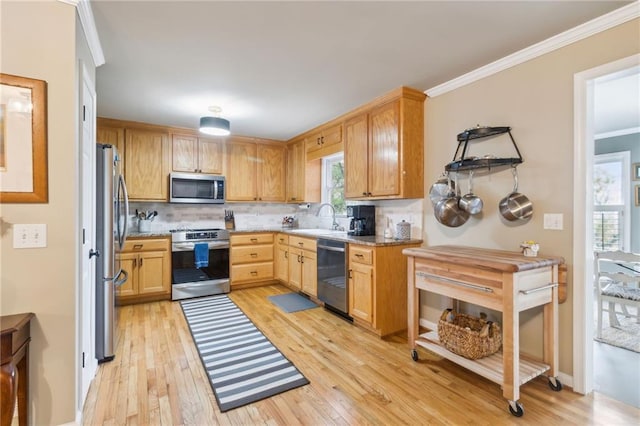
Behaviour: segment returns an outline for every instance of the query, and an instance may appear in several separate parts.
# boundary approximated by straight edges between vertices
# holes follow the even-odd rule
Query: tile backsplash
[[[321,204],[295,204],[273,203],[266,204],[248,203],[204,204],[181,204],[142,202],[130,202],[131,217],[130,230],[138,231],[138,221],[135,217],[135,211],[157,211],[158,215],[151,223],[151,233],[173,229],[224,228],[224,210],[234,210],[236,229],[277,229],[282,227],[283,216],[295,216],[299,228],[331,228],[331,209],[324,207],[320,216],[315,216]],[[389,200],[370,202],[349,202],[349,204],[363,204],[376,205],[376,234],[383,235],[388,221],[395,237],[396,224],[403,220],[411,223],[411,238],[422,238],[424,199],[411,200]],[[348,230],[349,218],[339,216],[335,219],[341,226]]]

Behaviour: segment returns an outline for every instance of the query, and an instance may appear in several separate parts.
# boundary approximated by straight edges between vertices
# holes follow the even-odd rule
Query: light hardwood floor
[[[416,424],[492,424],[569,424],[636,425],[640,420],[640,410],[598,394],[583,397],[567,388],[560,392],[550,391],[545,378],[540,377],[522,386],[520,402],[524,405],[525,416],[517,419],[509,414],[500,386],[419,348],[420,361],[412,361],[405,335],[382,340],[319,308],[288,314],[282,312],[267,300],[268,295],[290,292],[283,286],[267,286],[231,292],[229,296],[264,333],[298,368],[311,381],[309,385],[224,413],[220,413],[178,302],[163,301],[119,308],[119,335],[115,361],[101,365],[90,389],[83,413],[84,424],[193,425],[250,425],[257,424],[274,425],[375,424],[379,425]]]

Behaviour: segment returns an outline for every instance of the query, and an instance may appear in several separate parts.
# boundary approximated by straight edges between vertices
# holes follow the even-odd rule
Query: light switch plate
[[[47,246],[47,228],[46,224],[13,224],[13,248],[41,248]]]
[[[553,230],[563,230],[563,214],[553,214],[545,213],[544,216],[544,226],[543,224],[544,229]]]

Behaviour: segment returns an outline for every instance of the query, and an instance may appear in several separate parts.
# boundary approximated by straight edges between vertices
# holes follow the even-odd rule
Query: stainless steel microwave
[[[171,203],[206,203],[217,204],[225,202],[225,177],[216,175],[183,173],[171,173],[169,179],[169,194]]]

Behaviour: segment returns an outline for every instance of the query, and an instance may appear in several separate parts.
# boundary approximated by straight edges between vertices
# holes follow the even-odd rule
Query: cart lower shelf
[[[485,378],[501,385],[504,383],[503,364],[502,352],[500,351],[490,356],[475,360],[467,359],[452,352],[445,348],[440,342],[436,331],[431,331],[420,335],[415,344],[441,356]],[[550,366],[545,364],[527,359],[520,356],[519,363],[519,384],[522,385],[550,370]]]

